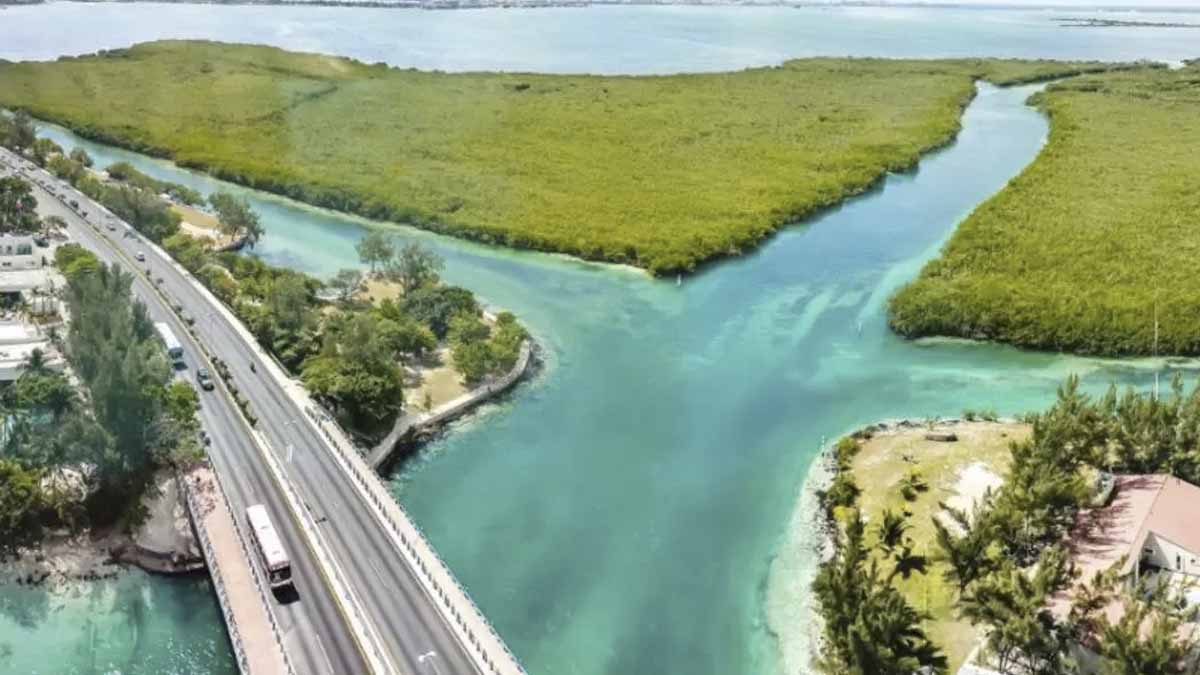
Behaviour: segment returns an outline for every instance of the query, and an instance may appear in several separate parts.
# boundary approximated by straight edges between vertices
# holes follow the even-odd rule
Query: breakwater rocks
[[[106,537],[94,540],[86,534],[70,535],[51,535],[38,547],[26,549],[0,562],[0,585],[12,584],[30,586],[54,585],[71,581],[93,581],[117,577],[122,567],[112,554],[114,546],[119,545],[119,537]]]

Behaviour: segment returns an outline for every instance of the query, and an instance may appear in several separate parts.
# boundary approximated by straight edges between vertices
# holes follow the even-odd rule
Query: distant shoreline
[[[802,9],[877,8],[998,10],[1051,10],[1099,12],[1128,11],[1157,13],[1200,14],[1200,7],[1162,6],[1142,6],[1127,4],[1085,6],[1048,3],[1044,4],[991,3],[969,4],[961,2],[882,2],[866,0],[854,0],[822,2],[778,0],[0,0],[0,7],[48,4],[59,1],[86,4],[184,4],[238,6],[302,6],[380,9],[421,9],[425,10],[575,8],[598,6],[773,7],[786,7]],[[1107,27],[1200,28],[1199,24],[1069,18],[1065,21],[1081,23],[1060,23],[1060,27]]]

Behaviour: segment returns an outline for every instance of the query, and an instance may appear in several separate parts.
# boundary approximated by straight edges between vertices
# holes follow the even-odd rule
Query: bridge
[[[33,183],[41,215],[62,217],[73,239],[97,254],[101,260],[135,271],[134,293],[145,302],[153,320],[166,322],[183,341],[189,367],[206,367],[215,374],[212,359],[218,356],[258,422],[251,426],[224,381],[211,392],[201,392],[200,422],[212,439],[208,455],[219,494],[232,518],[240,547],[205,547],[211,570],[221,570],[219,595],[241,672],[331,673],[524,675],[524,670],[419,529],[342,431],[256,341],[230,310],[162,250],[77,190],[10,152],[0,148],[0,163]],[[225,572],[248,564],[236,549],[251,550],[237,517],[251,504],[265,505],[291,558],[295,594],[276,597],[259,577],[230,591]],[[272,636],[286,662],[241,652],[248,634]],[[257,593],[260,610],[235,613],[226,603],[225,591],[239,596],[238,607],[255,607],[243,596]],[[216,537],[201,518],[200,539]]]

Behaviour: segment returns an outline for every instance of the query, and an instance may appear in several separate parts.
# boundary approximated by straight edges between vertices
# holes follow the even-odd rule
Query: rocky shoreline
[[[149,573],[171,575],[193,574],[205,570],[205,565],[176,489],[173,476],[162,479],[158,495],[146,502],[150,517],[132,534],[111,531],[55,532],[50,534],[37,546],[19,551],[16,555],[0,560],[0,585],[53,586],[75,581],[97,581],[115,578],[129,566],[135,566]]]

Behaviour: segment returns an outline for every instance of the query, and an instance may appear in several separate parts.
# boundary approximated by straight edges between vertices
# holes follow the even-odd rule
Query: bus
[[[290,562],[277,533],[264,506],[260,504],[251,506],[246,509],[247,520],[252,531],[256,548],[272,589],[278,589],[292,585]]]
[[[168,324],[161,322],[156,322],[155,327],[160,337],[167,348],[167,352],[174,366],[180,367],[184,366],[182,345],[173,332]]]

